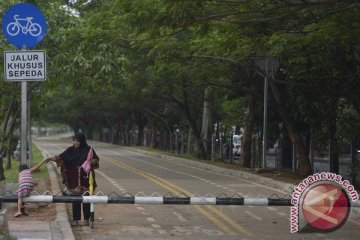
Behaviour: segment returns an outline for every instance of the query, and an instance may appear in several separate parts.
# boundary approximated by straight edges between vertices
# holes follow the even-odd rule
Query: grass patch
[[[18,161],[12,160],[11,165],[11,169],[6,169],[4,173],[6,180],[5,178],[5,183],[13,183],[18,181],[18,168],[20,164],[20,161]],[[40,168],[39,170],[35,171],[32,175],[34,179],[48,179],[48,171],[45,163]],[[32,153],[33,161],[32,166],[33,166],[37,163],[43,160],[43,157],[41,152],[33,143],[32,148]]]
[[[12,236],[7,232],[9,231],[1,230],[0,231],[0,239],[3,240],[16,240],[16,238]]]
[[[20,161],[14,160],[12,158],[11,165],[11,169],[6,169],[4,170],[5,180],[0,183],[2,183],[6,184],[7,183],[17,183],[18,181],[18,168],[20,164]],[[43,164],[40,168],[40,169],[32,173],[32,178],[36,181],[40,179],[44,179],[46,185],[49,180],[49,176],[46,164]],[[32,145],[32,157],[33,161],[32,166],[33,166],[37,163],[43,160],[43,157],[41,151],[34,145]],[[16,238],[10,235],[8,231],[5,226],[0,225],[0,240],[15,240]],[[11,210],[9,211],[9,209],[15,209],[16,204],[6,203],[7,204],[8,212],[14,212],[16,210]]]

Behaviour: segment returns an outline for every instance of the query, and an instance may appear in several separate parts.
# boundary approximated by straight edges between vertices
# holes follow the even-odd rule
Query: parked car
[[[242,140],[243,140],[242,135],[233,135],[233,155],[236,156],[240,155],[241,154],[241,150]]]

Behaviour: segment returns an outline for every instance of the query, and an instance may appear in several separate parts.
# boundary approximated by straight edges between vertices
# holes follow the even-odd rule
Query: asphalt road
[[[96,203],[95,208],[95,221],[94,228],[84,227],[74,227],[73,229],[76,239],[149,239],[165,240],[170,239],[176,240],[181,239],[233,240],[248,239],[359,239],[360,215],[352,214],[344,226],[335,232],[327,233],[290,233],[290,207],[278,206],[221,206],[133,204],[108,204]],[[96,172],[98,187],[95,191],[98,195],[121,194],[129,194],[141,196],[157,196],[185,194],[189,196],[218,196],[224,194],[228,196],[237,195],[247,197],[258,197],[285,196],[286,192],[233,176],[229,176],[183,164],[176,163],[168,159],[150,156],[128,150],[119,146],[90,141],[100,158],[100,167]],[[58,154],[73,143],[71,138],[57,138],[45,137],[34,139],[34,142],[50,155]]]

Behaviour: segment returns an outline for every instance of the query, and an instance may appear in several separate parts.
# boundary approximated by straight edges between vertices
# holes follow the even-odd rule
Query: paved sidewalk
[[[8,230],[11,236],[15,237],[18,239],[52,239],[50,226],[49,222],[39,221],[8,221]]]

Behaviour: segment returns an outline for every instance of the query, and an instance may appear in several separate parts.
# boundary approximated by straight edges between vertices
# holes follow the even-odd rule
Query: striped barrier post
[[[28,197],[24,198],[24,203],[97,203],[120,204],[157,204],[190,205],[246,205],[269,206],[291,206],[291,199],[256,198],[249,198],[217,197],[176,197],[144,196],[98,196],[94,195],[90,196],[68,196],[46,195],[33,195]],[[0,196],[0,202],[17,202],[17,196],[12,195],[10,196]]]
[[[164,196],[166,197],[156,196],[117,196],[107,195],[100,196],[96,195],[88,196],[77,196],[37,195],[33,195],[28,197],[24,198],[24,203],[90,203],[94,204],[98,203],[119,204],[154,204],[177,205],[242,205],[265,206],[292,206],[291,199],[285,198],[258,198],[236,197],[172,197]],[[17,202],[17,195],[12,195],[6,196],[0,195],[0,203],[5,202]],[[352,202],[352,207],[360,207],[360,200]]]

